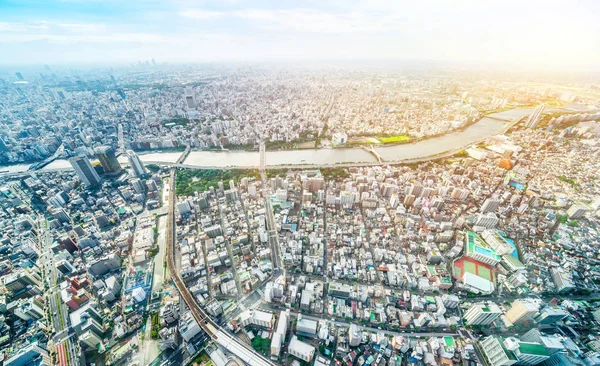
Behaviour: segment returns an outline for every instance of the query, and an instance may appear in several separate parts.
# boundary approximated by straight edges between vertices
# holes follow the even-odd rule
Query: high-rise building
[[[521,299],[513,301],[511,308],[506,312],[506,317],[514,324],[521,323],[531,319],[538,313],[539,308],[537,304],[533,302],[526,299]]]
[[[525,126],[528,128],[535,128],[539,122],[541,118],[542,114],[545,109],[545,104],[542,104],[537,107],[534,110],[526,122]]]
[[[20,291],[30,286],[35,286],[39,287],[42,281],[40,275],[36,272],[32,270],[26,269],[19,272],[13,272],[5,276],[4,277],[4,285],[8,291],[15,293]]]
[[[545,349],[549,355],[552,355],[565,350],[564,337],[559,334],[546,335],[542,334],[539,330],[534,328],[524,334],[519,338],[521,342],[538,343],[544,346]]]
[[[514,353],[518,360],[519,365],[537,365],[550,357],[550,353],[545,346],[537,342],[524,342],[512,337],[504,338],[504,344],[506,348]]]
[[[72,157],[69,161],[73,167],[79,178],[88,188],[98,186],[100,183],[100,178],[98,174],[92,166],[88,159],[83,157]]]
[[[38,320],[44,317],[44,311],[43,304],[39,297],[38,298],[28,299],[21,299],[18,303],[17,307],[13,310],[15,315],[21,319],[27,321],[34,320]]]
[[[129,163],[136,177],[141,178],[146,176],[147,172],[143,163],[139,157],[135,152],[131,150],[127,150],[126,153]]]
[[[506,348],[503,341],[500,337],[494,336],[490,336],[480,341],[480,348],[482,353],[487,360],[488,365],[493,366],[509,366],[514,364],[518,362],[516,355],[510,350]]]
[[[543,344],[536,342],[524,342],[512,337],[504,338],[496,336],[489,336],[480,342],[480,350],[487,360],[487,364],[491,366],[509,366],[517,363],[520,365],[536,365],[550,357],[550,353]]]
[[[418,184],[414,184],[410,187],[407,195],[413,195],[416,197],[420,197],[424,190],[424,187],[420,184],[416,183]]]
[[[476,326],[479,325],[486,325],[490,324],[502,314],[502,310],[494,303],[487,304],[473,304],[465,314],[464,319],[468,325]]]
[[[589,209],[585,206],[581,204],[575,204],[571,205],[567,211],[568,212],[566,212],[570,219],[578,219],[584,216],[585,214]]]
[[[449,309],[453,309],[457,307],[460,303],[460,302],[459,298],[455,295],[451,294],[446,294],[442,295],[443,306]]]
[[[4,365],[11,366],[30,365],[34,364],[39,365],[50,365],[52,360],[51,359],[48,350],[40,345],[38,341],[35,341],[22,346],[16,351],[9,358],[4,361]]]
[[[187,95],[186,98],[186,102],[189,109],[194,109],[196,107],[196,103],[193,95]]]
[[[96,149],[96,154],[106,174],[115,174],[120,172],[122,168],[115,155],[114,151],[111,147],[107,146],[101,146]]]
[[[89,330],[80,335],[79,337],[79,341],[84,344],[91,348],[94,348],[99,350],[102,349],[102,339],[99,337],[93,332]]]
[[[286,312],[282,311],[281,310],[279,319],[277,325],[276,332],[273,333],[271,344],[271,359],[277,359],[280,353],[282,344],[284,343],[287,332],[290,315],[289,308]]]
[[[350,346],[355,347],[359,346],[362,341],[362,333],[358,327],[354,324],[354,323],[350,325],[349,332],[349,342]]]
[[[405,196],[404,203],[405,206],[412,206],[415,200],[415,195],[414,195],[408,194],[410,195]]]
[[[135,178],[131,180],[131,183],[134,188],[135,192],[139,194],[143,193],[145,190],[146,186],[143,181],[138,178]]]
[[[481,207],[480,212],[485,214],[485,213],[494,211],[499,207],[500,203],[500,201],[496,199],[491,198],[487,198],[489,199],[486,199]]]
[[[485,214],[479,214],[476,218],[475,226],[480,226],[488,229],[492,229],[496,227],[499,221],[498,217],[492,212],[489,212]]]
[[[560,293],[565,293],[574,290],[575,286],[571,279],[569,275],[559,268],[552,268],[550,271],[551,276],[556,287],[556,290]]]

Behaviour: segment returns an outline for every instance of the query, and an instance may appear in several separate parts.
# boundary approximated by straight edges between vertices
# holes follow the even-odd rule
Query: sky
[[[0,64],[11,65],[33,64],[126,63],[154,59],[158,62],[279,61],[359,60],[388,61],[426,61],[462,65],[482,65],[563,70],[597,70],[600,66],[600,1],[594,0],[352,0],[253,0],[186,1],[181,0],[0,0]]]

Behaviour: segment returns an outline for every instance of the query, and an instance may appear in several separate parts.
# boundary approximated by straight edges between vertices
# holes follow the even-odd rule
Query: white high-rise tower
[[[131,150],[127,150],[126,153],[129,163],[133,170],[136,177],[141,178],[145,176],[146,176],[147,172],[144,165],[139,157],[135,152]]]

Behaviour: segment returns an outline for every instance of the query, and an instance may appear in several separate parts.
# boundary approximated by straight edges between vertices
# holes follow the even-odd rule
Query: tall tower
[[[113,174],[118,173],[122,170],[121,166],[116,157],[114,151],[111,147],[107,146],[101,146],[96,149],[96,154],[106,174]]]
[[[73,167],[77,174],[80,180],[88,187],[97,187],[100,183],[100,178],[97,172],[96,172],[87,158],[79,157],[80,156],[69,159],[69,161]]]
[[[147,172],[143,163],[139,157],[135,152],[131,150],[127,150],[126,153],[129,163],[133,170],[136,177],[141,178],[147,175]]]

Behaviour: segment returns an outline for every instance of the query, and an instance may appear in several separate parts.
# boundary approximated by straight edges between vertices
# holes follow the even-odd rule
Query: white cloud
[[[102,31],[106,29],[106,25],[102,24],[88,23],[56,23],[56,26],[71,32],[83,32],[88,33],[93,32]]]
[[[600,52],[593,46],[600,43],[600,26],[596,19],[600,6],[585,1],[570,5],[564,0],[533,0],[525,2],[517,0],[423,0],[416,2],[392,0],[303,0],[295,6],[286,1],[277,3],[277,8],[260,8],[255,1],[231,0],[227,3],[205,0],[151,0],[154,4],[159,1],[166,6],[143,6],[133,12],[93,16],[67,14],[61,19],[34,20],[26,22],[0,22],[0,45],[1,63],[11,59],[33,60],[30,54],[43,55],[36,42],[47,45],[48,57],[60,57],[68,50],[70,57],[77,58],[81,49],[87,49],[86,57],[101,59],[133,57],[137,53],[147,55],[163,55],[173,60],[246,59],[251,58],[267,60],[288,59],[364,59],[462,61],[536,64],[543,65],[554,62],[566,65],[600,62]],[[544,1],[562,6],[543,6]]]
[[[225,13],[216,11],[209,11],[198,9],[187,9],[189,10],[180,11],[178,14],[182,16],[187,18],[200,19],[216,19],[221,17],[225,15]]]
[[[317,33],[322,32],[335,33],[381,32],[401,29],[405,20],[400,16],[381,13],[343,12],[345,13],[326,12],[308,9],[275,10],[250,8],[235,11],[225,12],[208,11],[200,9],[189,9],[179,12],[179,15],[189,18],[202,19],[212,19],[228,17],[241,19],[251,22],[256,26],[267,30],[278,31],[284,30]]]
[[[0,43],[18,43],[40,41],[46,41],[63,44],[76,43],[115,44],[121,44],[132,43],[153,45],[160,46],[191,46],[198,42],[209,41],[219,41],[223,42],[235,40],[234,36],[219,34],[187,34],[184,38],[178,34],[145,33],[133,32],[118,32],[107,34],[76,34],[72,33],[60,34],[55,33],[35,34],[19,33],[5,34],[0,36]]]
[[[49,28],[48,26],[39,22],[29,24],[17,22],[0,22],[0,32],[21,32],[36,31],[45,30]]]

